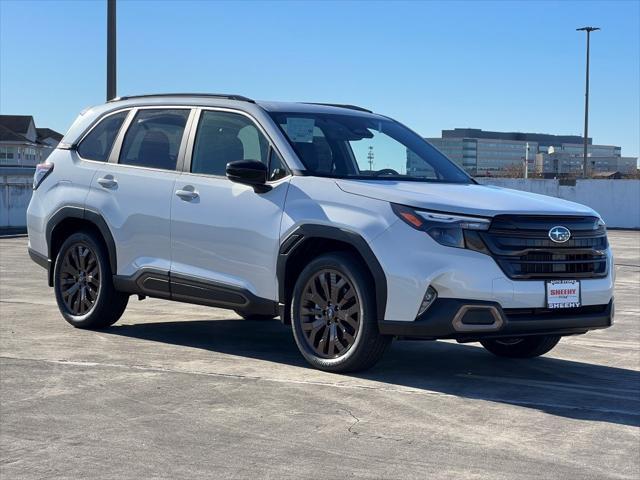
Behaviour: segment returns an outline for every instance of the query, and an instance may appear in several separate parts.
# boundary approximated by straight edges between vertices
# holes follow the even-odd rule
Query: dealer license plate
[[[551,309],[572,308],[581,307],[580,282],[577,280],[554,280],[546,282],[546,291],[547,307]]]

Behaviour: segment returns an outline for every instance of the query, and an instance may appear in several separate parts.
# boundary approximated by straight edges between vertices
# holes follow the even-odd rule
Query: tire
[[[102,241],[94,233],[87,231],[80,231],[69,236],[61,246],[55,260],[54,271],[54,289],[57,303],[60,311],[65,320],[76,328],[89,329],[100,329],[108,327],[117,321],[123,313],[128,303],[129,295],[115,290],[112,280],[112,274],[108,258],[107,250]]]
[[[540,356],[552,350],[559,342],[561,336],[553,335],[547,335],[545,336],[537,336],[517,337],[501,339],[484,340],[480,342],[485,349],[497,356],[511,358],[530,358]]]
[[[272,320],[276,318],[276,316],[272,315],[256,314],[244,313],[246,312],[238,311],[236,309],[235,313],[241,317],[242,319],[252,321],[265,321]]]
[[[379,335],[373,284],[365,267],[345,253],[337,252],[322,255],[314,259],[303,270],[296,281],[291,304],[291,315],[294,339],[303,357],[314,367],[323,371],[343,373],[365,370],[373,366],[382,356],[391,341],[391,337]]]

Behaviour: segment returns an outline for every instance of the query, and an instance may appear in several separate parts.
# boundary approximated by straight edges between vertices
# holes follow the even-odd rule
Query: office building
[[[544,178],[554,178],[577,177],[582,175],[583,163],[583,152],[577,153],[574,152],[574,146],[570,146],[568,149],[556,150],[552,147],[548,153],[537,153],[535,161],[535,173]],[[604,152],[594,152],[588,156],[589,169],[592,176],[603,177],[597,174],[607,173],[611,174],[617,172],[622,175],[632,175],[636,173],[637,167],[637,157],[621,157],[619,147],[608,147],[613,149],[617,149],[617,154],[613,154]]]
[[[551,178],[565,176],[578,176],[582,174],[583,151],[583,140],[581,136],[514,132],[496,132],[467,128],[457,128],[452,130],[442,130],[442,138],[431,138],[427,139],[452,160],[461,166],[473,176],[524,176],[525,162],[528,176],[541,176]],[[620,146],[594,145],[589,137],[588,142],[588,155],[591,159],[591,173],[619,171],[626,176],[635,173],[637,159],[630,157],[622,157]]]

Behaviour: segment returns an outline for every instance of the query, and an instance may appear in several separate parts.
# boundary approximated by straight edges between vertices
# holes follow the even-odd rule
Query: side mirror
[[[264,193],[272,188],[266,184],[268,172],[267,166],[263,163],[255,160],[239,160],[227,163],[226,168],[226,175],[229,180],[238,183],[252,186],[257,193]]]

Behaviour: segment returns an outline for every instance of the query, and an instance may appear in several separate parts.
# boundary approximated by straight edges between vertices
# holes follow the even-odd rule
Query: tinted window
[[[119,163],[123,164],[170,170],[175,170],[177,158],[186,122],[190,111],[181,109],[144,109],[137,113],[125,136],[120,156]]]
[[[82,157],[86,159],[98,161],[107,161],[115,139],[122,124],[129,112],[125,111],[108,116],[104,119],[83,139],[78,148],[78,154]]]
[[[290,143],[309,172],[316,175],[340,178],[357,178],[375,180],[401,180],[435,182],[470,183],[471,179],[465,172],[422,138],[397,122],[385,118],[361,115],[316,113],[274,112],[270,114],[286,135]]]
[[[242,115],[224,112],[203,111],[196,134],[190,172],[224,176],[227,163],[239,160],[256,160],[268,165],[268,159],[269,145],[266,139],[250,119]]]

